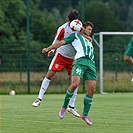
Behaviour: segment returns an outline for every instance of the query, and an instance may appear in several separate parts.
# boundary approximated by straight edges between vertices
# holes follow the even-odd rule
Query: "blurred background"
[[[47,72],[52,57],[47,57],[47,54],[42,54],[41,52],[42,48],[51,45],[55,34],[58,27],[67,21],[67,16],[71,9],[75,9],[79,11],[80,15],[80,19],[82,22],[89,21],[93,22],[94,26],[92,37],[94,33],[105,32],[133,32],[133,1],[131,0],[67,0],[67,2],[63,0],[0,0],[0,94],[9,94],[9,90],[15,90],[17,94],[35,94],[39,91],[42,80]],[[105,36],[103,40],[104,44],[103,48],[103,52],[104,86],[104,91],[113,93],[116,92],[133,92],[133,82],[131,82],[133,75],[133,69],[130,65],[123,61],[123,54],[126,48],[126,47],[132,36],[130,35],[118,36],[112,35],[110,36]],[[57,73],[53,79],[46,93],[64,93],[70,84],[70,80],[65,70],[64,69],[61,73]],[[97,88],[96,89],[98,94],[99,92],[99,47],[94,41],[93,43],[95,51],[95,57],[96,65],[98,76]],[[85,91],[84,84],[81,84],[79,91],[81,93]],[[97,36],[97,42],[99,39]]]

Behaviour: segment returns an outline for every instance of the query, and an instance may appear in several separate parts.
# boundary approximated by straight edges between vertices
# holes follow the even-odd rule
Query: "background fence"
[[[127,63],[123,60],[124,53],[128,43],[130,40],[132,36],[130,35],[109,35],[104,35],[103,40],[103,76],[102,74],[103,80],[103,90],[101,91],[106,92],[132,92],[133,90],[133,67]],[[99,62],[101,61],[97,60],[97,59],[101,59],[99,52],[96,52],[96,58],[97,62]],[[98,63],[95,64],[99,66],[98,67],[97,70],[100,67]],[[100,74],[99,77],[98,83],[100,80]],[[96,51],[98,50],[96,46]],[[99,73],[99,71],[97,72]]]
[[[38,93],[41,83],[44,77],[47,72],[49,64],[52,58],[53,57],[47,57],[47,54],[41,54],[41,51],[43,46],[37,47],[39,48],[35,50],[31,48],[30,49],[30,56],[28,59],[26,51],[25,52],[20,48],[14,53],[12,53],[12,48],[15,45],[7,44],[9,48],[10,49],[4,49],[5,44],[1,44],[3,47],[1,54],[0,76],[0,93],[9,93],[9,91],[13,89],[14,90],[18,93]],[[133,77],[133,70],[132,66],[123,61],[123,54],[129,41],[131,38],[131,36],[114,36],[106,37],[108,36],[104,37],[103,56],[103,65],[104,73],[103,77],[104,81],[104,91],[107,92],[132,92],[133,90],[133,82],[131,82],[131,81]],[[48,90],[47,93],[64,93],[65,91],[68,87],[70,83],[70,80],[65,70],[61,72],[56,74],[52,81]],[[95,57],[98,79],[97,85],[96,89],[98,93],[99,91],[99,83],[100,77],[99,72],[100,62],[99,47],[93,42],[94,47],[95,51]],[[79,92],[83,92],[84,90],[84,86],[82,83],[79,90]],[[30,81],[28,84],[28,72],[30,75]],[[30,69],[28,69],[27,64],[30,64]],[[21,45],[17,44],[16,43],[16,47]],[[28,85],[30,86],[30,90],[29,91]],[[5,52],[9,54],[4,54]],[[47,62],[46,64],[44,63]]]
[[[8,94],[10,90],[14,90],[18,93],[38,93],[42,80],[47,72],[49,64],[52,58],[53,57],[48,58],[46,54],[41,54],[42,48],[49,46],[52,42],[55,33],[57,28],[65,22],[67,21],[68,12],[73,9],[77,9],[80,15],[79,19],[83,21],[81,22],[89,21],[93,22],[94,26],[93,33],[97,33],[105,31],[118,31],[131,32],[133,28],[132,18],[133,10],[133,0],[125,0],[121,1],[115,0],[100,0],[96,1],[92,0],[67,0],[67,6],[65,1],[56,0],[41,0],[37,1],[33,0],[17,0],[9,1],[1,0],[0,3],[0,94]],[[131,38],[131,36],[117,37],[112,36],[108,37],[106,36],[104,39],[104,47],[103,51],[104,71],[104,91],[111,92],[132,92],[132,84],[131,80],[132,76],[132,70],[131,66],[123,61],[123,54],[126,48],[127,44]],[[70,80],[66,72],[64,70],[60,73],[56,74],[51,83],[47,93],[64,93],[70,84]],[[98,93],[99,91],[99,48],[93,41],[93,43],[95,50],[95,58],[98,77],[97,87],[96,89]],[[81,84],[79,92],[84,92],[84,84]]]

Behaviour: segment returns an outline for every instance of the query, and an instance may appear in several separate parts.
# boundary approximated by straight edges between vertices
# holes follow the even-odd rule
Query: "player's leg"
[[[44,94],[49,86],[51,80],[55,74],[56,72],[52,70],[48,70],[48,71],[45,78],[43,79],[40,89],[38,97],[38,99],[41,99],[42,100]]]
[[[32,105],[34,107],[38,107],[36,106],[40,105],[41,102],[44,94],[49,86],[50,82],[52,78],[55,74],[57,72],[50,70],[48,70],[48,71],[45,78],[43,79],[40,89],[38,96],[38,98],[34,101]]]
[[[124,56],[124,61],[125,61],[130,64],[133,65],[133,61],[132,57],[125,55]]]
[[[70,100],[69,105],[71,107],[75,107],[76,96],[77,96],[78,87],[77,87],[74,92],[73,95]]]
[[[37,107],[39,104],[40,106],[40,104],[42,100],[43,96],[48,88],[51,80],[55,74],[55,73],[60,71],[62,69],[62,65],[58,65],[58,66],[57,68],[56,64],[61,64],[59,63],[60,61],[60,54],[56,53],[58,54],[55,54],[54,58],[53,58],[49,67],[49,69],[47,73],[45,78],[43,79],[40,89],[38,97],[33,103],[32,105],[33,107]]]
[[[81,117],[80,116],[77,111],[75,107],[75,103],[78,90],[78,86],[74,91],[73,95],[70,100],[69,104],[69,108],[68,106],[67,111],[77,117]],[[67,66],[66,64],[65,69],[67,70],[69,77],[71,75],[72,65],[72,60],[68,60],[70,61],[66,61]]]
[[[88,125],[92,125],[92,122],[91,124],[90,119],[88,115],[89,112],[92,104],[93,95],[95,90],[96,82],[96,80],[86,80],[85,82],[86,84],[87,92],[84,98],[84,102],[83,100],[84,104],[83,112],[82,117],[82,118]]]
[[[133,60],[132,56],[133,54],[133,50],[132,46],[128,47],[130,46],[127,46],[126,51],[124,53],[124,58],[123,56],[124,61],[125,61],[130,64],[133,65]],[[130,45],[132,45],[131,43]]]
[[[70,99],[73,95],[75,89],[79,86],[80,82],[80,77],[76,76],[72,76],[71,80],[71,84],[68,89],[66,93],[66,94],[62,108],[59,113],[59,118],[62,119],[64,118],[65,112],[68,106]]]
[[[95,91],[97,77],[96,75],[96,71],[94,62],[93,62],[90,60],[86,60],[83,62],[87,63],[83,65],[86,65],[86,69],[87,68],[84,73],[84,77],[82,78],[84,78],[87,91],[86,95],[85,95],[84,99],[83,103],[84,101],[84,106],[83,111],[82,118],[88,125],[92,125],[92,123],[91,123],[88,115],[92,104],[93,95]]]
[[[80,117],[79,113],[78,113],[76,108],[75,107],[75,103],[78,89],[78,87],[77,87],[74,92],[73,95],[70,100],[69,105],[67,109],[67,111],[77,117]]]

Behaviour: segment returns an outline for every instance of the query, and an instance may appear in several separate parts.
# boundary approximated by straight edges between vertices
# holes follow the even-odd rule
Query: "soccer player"
[[[81,33],[74,33],[70,35],[68,36],[70,37],[65,38],[59,42],[58,42],[47,48],[42,49],[42,53],[48,52],[49,50],[54,49],[65,44],[71,43],[74,48],[76,52],[72,66],[72,71],[71,84],[68,89],[65,96],[64,103],[59,113],[59,118],[62,119],[63,119],[69,102],[69,100],[73,95],[74,91],[80,83],[80,78],[83,78],[85,81],[87,92],[84,98],[84,104],[83,113],[81,116],[81,117],[88,125],[92,125],[92,124],[88,115],[89,112],[91,107],[93,95],[95,91],[96,83],[97,80],[96,71],[94,59],[93,46],[91,42],[87,39],[84,36],[85,33],[89,37],[91,33],[93,28],[93,24],[92,23],[87,21],[83,25],[84,28],[79,32]]]
[[[65,68],[69,76],[71,75],[72,63],[72,62],[74,58],[75,52],[71,45],[72,44],[68,44],[68,45],[61,46],[60,48],[56,49],[56,51],[49,51],[48,56],[54,55],[52,54],[55,53],[54,57],[53,58],[49,67],[49,69],[45,77],[42,82],[39,93],[38,97],[32,105],[34,107],[36,107],[41,103],[43,96],[47,89],[49,85],[51,80],[55,74],[56,72],[60,72],[63,68]],[[60,41],[61,40],[65,37],[67,37],[73,32],[69,26],[71,21],[75,19],[78,19],[79,15],[78,11],[74,10],[72,10],[68,15],[68,22],[67,22],[58,28],[55,38],[52,44],[53,44]],[[75,89],[74,93],[71,99],[70,100],[70,104],[67,110],[67,111],[71,113],[75,116],[79,117],[80,116],[74,107],[77,93],[78,87]]]
[[[124,53],[124,60],[128,63],[132,65],[133,65],[133,57],[132,59],[133,53],[133,37],[132,37],[129,43],[128,44],[128,45]]]

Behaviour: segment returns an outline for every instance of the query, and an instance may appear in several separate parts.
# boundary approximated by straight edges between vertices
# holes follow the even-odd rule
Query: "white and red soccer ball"
[[[11,90],[9,94],[11,95],[15,95],[17,93],[13,90]]]
[[[76,19],[72,21],[71,20],[70,27],[72,30],[73,31],[80,31],[82,27],[82,22],[80,20]]]

